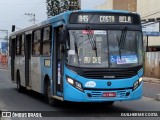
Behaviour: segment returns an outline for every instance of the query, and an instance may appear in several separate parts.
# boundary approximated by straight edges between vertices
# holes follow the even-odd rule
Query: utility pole
[[[35,18],[35,14],[31,13],[25,13],[25,15],[27,15],[31,17],[31,19],[32,17],[31,22],[32,20],[34,25],[36,20]]]

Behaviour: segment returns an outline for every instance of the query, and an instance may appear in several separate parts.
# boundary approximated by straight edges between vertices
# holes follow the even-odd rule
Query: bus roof
[[[36,24],[22,29],[14,32],[10,34],[10,36],[14,36],[14,35],[23,33],[37,28],[43,26],[51,24],[55,22],[61,21],[64,20],[64,22],[66,17],[67,19],[67,15],[72,14],[70,13],[81,12],[97,12],[97,13],[101,12],[104,13],[102,12],[115,13],[129,13],[138,14],[136,13],[135,13],[123,10],[78,10],[74,11],[69,11],[61,13],[58,15],[52,17],[48,19]]]
[[[116,13],[114,12],[119,13],[132,13],[130,11],[120,10],[76,10],[79,12],[105,12]]]

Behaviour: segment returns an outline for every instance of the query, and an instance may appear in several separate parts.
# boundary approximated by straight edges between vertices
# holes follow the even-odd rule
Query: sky
[[[8,30],[10,34],[11,30],[11,26],[14,25],[16,25],[16,30],[21,29],[27,26],[29,26],[33,24],[33,22],[29,21],[32,18],[24,13],[34,13],[36,18],[36,23],[38,23],[46,19],[47,19],[46,10],[46,0],[0,0],[0,30]],[[82,5],[82,9],[94,9],[95,6],[102,4],[105,0],[83,0],[81,1]],[[1,35],[1,31],[0,33]]]

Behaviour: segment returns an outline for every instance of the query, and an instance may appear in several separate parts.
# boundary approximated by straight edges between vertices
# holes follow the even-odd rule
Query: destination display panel
[[[116,13],[72,13],[70,17],[70,21],[69,19],[70,24],[89,24],[87,23],[94,24],[139,24],[141,23],[139,15],[135,14],[131,14],[127,13],[129,14],[125,13],[126,14],[118,13],[120,14]]]

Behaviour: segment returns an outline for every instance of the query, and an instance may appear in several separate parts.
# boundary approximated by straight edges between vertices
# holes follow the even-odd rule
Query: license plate
[[[116,92],[105,92],[101,95],[104,97],[116,97]]]

